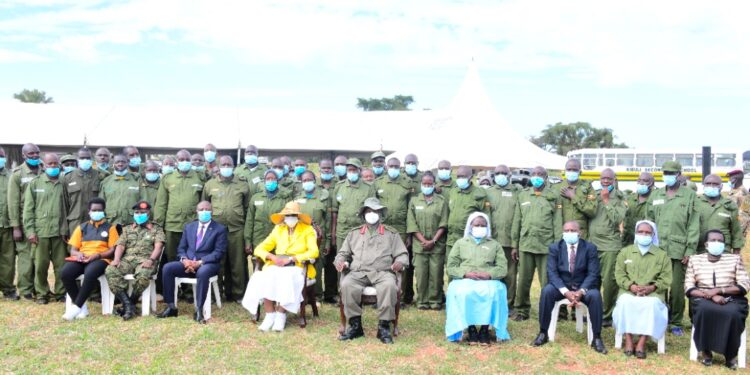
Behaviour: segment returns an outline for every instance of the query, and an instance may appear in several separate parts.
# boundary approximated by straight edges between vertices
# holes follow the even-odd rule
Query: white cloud
[[[17,63],[38,62],[42,62],[50,60],[43,56],[36,54],[21,51],[17,51],[0,48],[0,63]]]

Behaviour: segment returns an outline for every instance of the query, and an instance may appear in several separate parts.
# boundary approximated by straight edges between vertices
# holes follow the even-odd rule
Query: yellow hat
[[[295,215],[304,223],[310,225],[312,221],[309,215],[304,214],[300,212],[300,208],[298,202],[289,202],[284,207],[281,212],[277,213],[271,215],[271,221],[275,224],[279,224],[283,222],[285,216],[291,215]]]

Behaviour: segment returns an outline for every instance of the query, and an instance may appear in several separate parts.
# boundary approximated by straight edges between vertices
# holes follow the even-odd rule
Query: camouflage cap
[[[377,151],[371,154],[371,160],[373,160],[380,157],[384,158],[387,156],[381,151]]]
[[[361,170],[362,168],[362,164],[360,160],[356,158],[348,158],[346,164],[348,166],[354,166]]]

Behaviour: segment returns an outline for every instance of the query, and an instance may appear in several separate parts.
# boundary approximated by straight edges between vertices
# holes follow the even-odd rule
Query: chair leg
[[[547,333],[549,342],[554,342],[556,333],[556,329],[558,321],[559,310],[560,310],[562,303],[557,301],[553,307],[553,309],[551,313],[551,317],[550,322]]]
[[[697,361],[698,355],[697,347],[696,346],[694,340],[694,330],[695,332],[694,325],[691,329],[691,334],[690,345],[691,343],[689,354],[689,359],[692,361]]]
[[[150,282],[150,303],[151,311],[155,313],[157,312],[157,300],[156,285],[155,280],[152,279]]]
[[[221,308],[222,306],[221,298],[220,293],[218,282],[212,282],[214,295],[216,301],[215,302],[218,308]]]
[[[615,336],[615,348],[618,349],[622,348],[623,335],[619,334],[616,333]]]
[[[746,344],[747,335],[747,330],[745,330],[741,335],[741,343],[738,355],[738,367],[742,368],[746,368],[746,362],[747,352],[746,354],[747,348],[746,349],[747,343]]]

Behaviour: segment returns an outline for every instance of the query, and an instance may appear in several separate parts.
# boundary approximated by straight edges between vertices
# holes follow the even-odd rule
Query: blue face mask
[[[469,187],[469,179],[467,178],[457,178],[456,181],[456,185],[459,189],[463,190]]]
[[[258,163],[258,159],[257,155],[253,154],[245,154],[245,163],[247,164],[254,165]]]
[[[399,177],[400,175],[400,169],[396,168],[389,168],[388,171],[388,175],[391,179],[395,179]]]
[[[283,173],[284,175],[288,175],[289,171],[289,167],[288,165],[284,165],[283,168]]]
[[[81,170],[86,171],[90,170],[92,166],[93,163],[91,159],[78,159],[78,166]]]
[[[347,171],[346,170],[346,166],[344,165],[336,165],[334,168],[335,173],[340,177],[346,175]]]
[[[31,167],[36,167],[40,164],[40,160],[38,158],[36,159],[26,159],[26,163]]]
[[[648,193],[650,191],[649,186],[650,185],[638,184],[636,190],[639,195],[644,195]]]
[[[141,225],[147,222],[148,220],[148,213],[134,213],[133,216],[134,222],[139,225]]]
[[[1,169],[5,168],[6,162],[7,164],[7,159],[4,157],[0,157],[0,169]]]
[[[212,212],[211,211],[207,211],[203,210],[205,211],[198,211],[198,220],[202,223],[206,223],[210,221],[212,216]]]
[[[60,168],[59,167],[51,168],[49,167],[45,169],[45,173],[50,177],[55,177],[59,176],[60,172]]]
[[[382,175],[384,171],[384,167],[382,166],[373,166],[372,169],[374,174],[378,176]]]
[[[63,174],[67,174],[75,170],[75,167],[71,166],[66,166],[64,167],[63,168]]]
[[[576,244],[579,240],[579,233],[575,232],[564,232],[563,235],[563,240],[569,245]]]
[[[145,179],[149,182],[153,182],[157,181],[160,177],[159,173],[155,172],[148,172],[146,173],[145,174]]]
[[[720,189],[717,187],[710,187],[706,186],[705,188],[704,186],[704,195],[710,198],[714,198],[719,196],[720,194]]]
[[[302,166],[296,166],[294,170],[294,174],[299,177],[303,173],[306,171],[306,167]]]
[[[216,152],[214,151],[205,151],[203,155],[204,155],[205,160],[210,163],[214,162],[216,159]]]
[[[220,167],[220,175],[223,177],[228,178],[233,176],[233,168],[231,167]]]
[[[565,174],[566,179],[570,182],[574,182],[578,181],[580,174],[578,171],[566,171]]]
[[[119,177],[123,177],[127,175],[128,174],[128,170],[126,169],[122,170],[114,170],[114,175]]]
[[[675,185],[677,181],[677,176],[675,175],[663,175],[663,180],[667,186],[671,187]]]
[[[507,176],[503,174],[499,174],[494,177],[494,179],[495,183],[500,186],[503,187],[507,185],[508,185],[509,181]]]
[[[713,242],[707,242],[706,250],[707,248],[707,250],[710,254],[715,256],[719,256],[724,252],[725,248],[725,244],[722,242],[711,241]]]
[[[105,216],[105,213],[102,211],[91,211],[90,210],[89,215],[92,221],[97,222],[103,220]]]
[[[451,177],[451,170],[449,169],[439,169],[437,172],[438,178],[441,180],[446,181],[450,179]]]
[[[274,180],[272,181],[266,181],[265,183],[265,187],[266,191],[271,192],[273,192],[277,190],[278,188],[278,181]]]
[[[350,182],[355,183],[359,180],[359,173],[357,172],[347,172],[347,178]]]
[[[320,176],[321,180],[325,181],[329,181],[333,179],[333,174],[331,173],[321,173]]]
[[[135,156],[137,157],[130,158],[129,161],[129,165],[131,168],[135,168],[139,166],[140,166],[142,160],[141,160],[140,156]]]
[[[167,174],[173,173],[175,169],[173,166],[169,165],[165,165],[163,166],[162,167],[162,172],[165,176]]]
[[[315,182],[311,181],[307,181],[302,183],[302,187],[305,192],[312,192],[315,188]]]
[[[190,161],[178,161],[177,166],[178,170],[182,172],[187,172],[192,169],[192,165]]]
[[[97,168],[101,170],[105,171],[109,169],[109,164],[107,163],[97,163]]]
[[[404,169],[407,175],[412,176],[413,176],[417,174],[417,165],[415,164],[405,164]]]
[[[277,179],[281,179],[284,175],[284,172],[283,168],[274,168],[273,170],[275,173],[277,177]]]
[[[543,186],[544,184],[544,180],[542,177],[538,176],[532,176],[530,179],[530,181],[533,187],[535,188],[539,188]]]
[[[614,185],[609,185],[608,187],[607,185],[608,192],[612,192],[614,189]]]
[[[426,186],[422,185],[421,188],[422,193],[427,196],[432,195],[434,191],[434,186]]]
[[[197,166],[191,165],[191,169],[198,172],[204,172],[205,170],[205,166],[203,165],[199,165]]]
[[[648,235],[644,235],[636,234],[635,237],[635,242],[640,246],[641,246],[645,247],[650,246],[653,240],[652,236]]]

